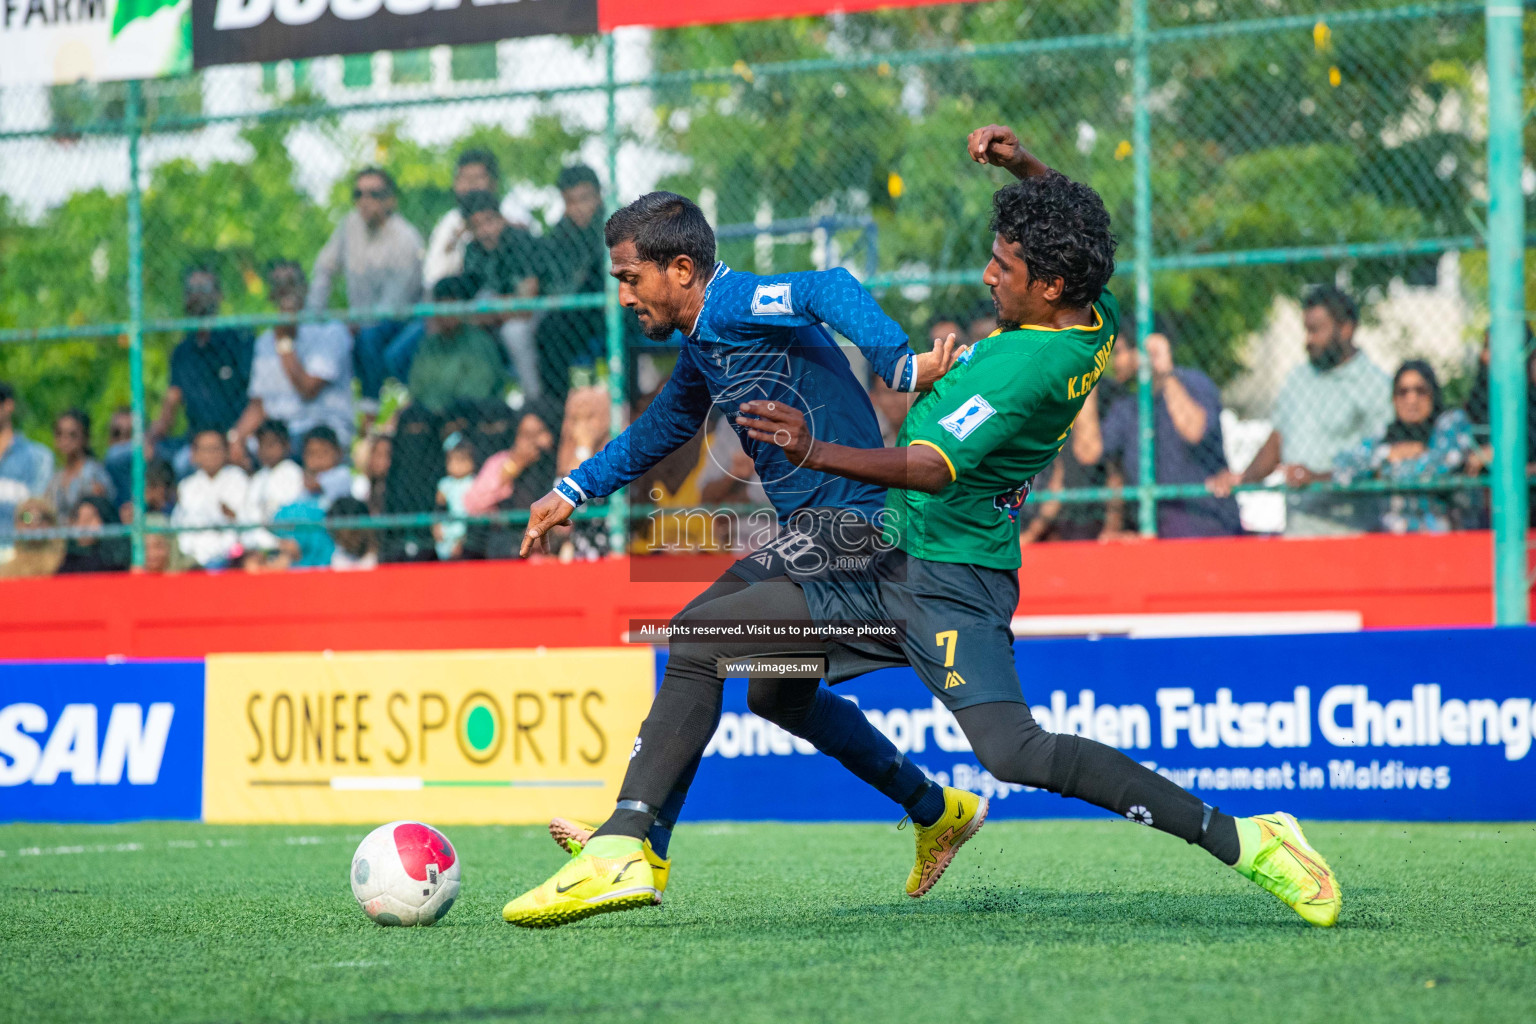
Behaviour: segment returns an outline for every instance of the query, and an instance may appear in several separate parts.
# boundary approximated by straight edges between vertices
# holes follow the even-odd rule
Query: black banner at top
[[[221,64],[276,61],[329,55],[410,49],[440,44],[480,43],[504,38],[549,34],[589,34],[598,31],[597,0],[192,0],[193,62],[197,68]]]

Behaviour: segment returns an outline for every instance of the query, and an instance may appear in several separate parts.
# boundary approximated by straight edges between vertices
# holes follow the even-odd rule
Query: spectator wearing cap
[[[150,448],[169,458],[187,450],[184,441],[170,442],[179,411],[185,410],[188,437],[209,428],[226,434],[235,426],[246,406],[252,364],[254,341],[249,330],[225,327],[203,327],[187,331],[170,356],[170,380],[154,422],[145,431]],[[183,310],[188,317],[212,317],[219,314],[222,304],[222,292],[218,277],[211,268],[201,264],[188,267],[183,275]],[[108,464],[111,469],[114,457],[109,451]],[[126,455],[131,466],[131,448]],[[181,469],[190,470],[189,460]]]
[[[181,533],[178,538],[178,544],[183,554],[204,568],[219,568],[228,564],[235,553],[240,538],[234,528],[244,507],[248,480],[244,470],[229,463],[227,439],[217,431],[209,429],[194,435],[192,443],[192,460],[198,470],[180,483],[176,507],[171,518],[172,524],[179,527],[222,527]]]
[[[245,442],[263,422],[271,418],[284,422],[291,437],[301,437],[316,426],[328,426],[344,444],[350,443],[354,428],[355,414],[352,395],[352,337],[340,321],[278,325],[263,332],[256,340],[246,409],[230,435],[237,460],[245,461]],[[283,260],[275,262],[269,272],[269,289],[278,310],[285,313],[298,313],[303,307],[305,284],[303,270],[296,262]]]
[[[1155,475],[1157,482],[1168,484],[1203,484],[1209,477],[1228,470],[1220,420],[1222,407],[1218,387],[1200,370],[1174,364],[1171,342],[1165,334],[1153,333],[1146,338],[1146,350],[1152,373]],[[1230,496],[1160,501],[1157,506],[1157,535],[1170,538],[1228,536],[1242,533],[1237,502]],[[1140,481],[1140,457],[1139,402],[1129,395],[1109,408],[1102,421],[1102,455],[1106,465],[1107,487],[1136,486]],[[1134,345],[1116,346],[1116,378],[1131,380],[1138,372],[1139,356]],[[1106,505],[1104,535],[1111,538],[1125,529],[1125,500],[1114,500]]]
[[[1335,287],[1319,286],[1306,293],[1302,303],[1307,360],[1287,376],[1272,413],[1273,432],[1241,475],[1228,470],[1213,475],[1207,483],[1214,493],[1225,496],[1235,484],[1259,483],[1279,468],[1288,486],[1295,487],[1330,480],[1336,458],[1368,438],[1380,435],[1392,419],[1390,378],[1353,344],[1359,316],[1354,300]],[[1325,494],[1290,494],[1287,503],[1287,534],[1299,536],[1337,534],[1370,528],[1372,502]]]
[[[316,258],[306,305],[312,313],[328,309],[336,276],[344,276],[351,309],[397,308],[412,306],[422,296],[422,263],[424,244],[418,231],[397,212],[398,192],[394,179],[382,168],[366,167],[353,177],[353,206]],[[366,411],[376,411],[382,383],[389,374],[403,380],[422,327],[399,314],[358,324],[353,355]]]
[[[606,248],[603,235],[601,190],[598,177],[590,167],[579,164],[562,169],[556,181],[564,204],[564,214],[542,239],[538,287],[539,294],[549,296],[596,294],[604,292]],[[570,389],[571,366],[591,361],[605,349],[606,321],[603,308],[553,310],[544,314],[537,324],[535,339],[541,371],[540,392],[562,401]]]
[[[54,435],[58,466],[45,495],[58,509],[71,509],[86,496],[103,497],[111,501],[114,497],[114,486],[104,467],[95,457],[90,441],[91,420],[88,414],[77,408],[72,408],[58,415],[54,424]]]
[[[44,497],[54,473],[54,458],[48,448],[26,437],[15,427],[16,407],[14,391],[8,383],[0,381],[0,538],[8,537],[12,530],[16,508],[30,497]]]
[[[487,328],[458,316],[436,315],[428,319],[427,333],[411,369],[408,387],[412,400],[441,415],[457,402],[504,398],[510,384],[501,347]],[[461,276],[442,279],[434,286],[433,299],[442,302],[465,301],[473,297],[468,280]]]
[[[1369,438],[1336,457],[1334,480],[1346,484],[1359,480],[1384,480],[1404,489],[1375,499],[1376,511],[1371,528],[1393,533],[1446,532],[1453,528],[1453,493],[1412,491],[1412,484],[1429,482],[1462,472],[1476,448],[1471,421],[1462,409],[1445,410],[1437,374],[1427,362],[1412,359],[1403,363],[1392,380],[1393,420],[1380,436]]]
[[[486,149],[470,149],[461,153],[457,160],[452,186],[456,201],[455,205],[444,213],[429,235],[423,265],[423,283],[425,293],[430,294],[437,281],[463,273],[466,249],[473,237],[463,205],[464,197],[473,192],[501,195],[499,167],[496,157]],[[508,224],[526,231],[531,227],[532,219],[528,211],[509,194],[502,197],[498,208]]]

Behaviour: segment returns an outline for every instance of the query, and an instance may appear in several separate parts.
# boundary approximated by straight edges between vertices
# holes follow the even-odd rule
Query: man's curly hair
[[[994,196],[991,230],[1019,248],[1031,281],[1063,279],[1062,306],[1074,308],[1086,307],[1098,299],[1114,271],[1117,240],[1110,229],[1110,218],[1098,192],[1053,170],[1046,174],[1017,181],[998,190]]]

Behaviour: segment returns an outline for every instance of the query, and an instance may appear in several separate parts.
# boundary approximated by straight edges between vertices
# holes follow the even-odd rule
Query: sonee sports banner
[[[428,819],[438,824],[539,824],[558,814],[601,819],[611,810],[640,724],[654,694],[654,667],[650,648],[210,656],[207,660],[206,764],[203,801],[203,820],[222,823],[371,823],[394,819]]]
[[[668,27],[865,10],[882,7],[921,6],[936,0],[711,0],[678,0],[664,5],[650,0],[192,0],[193,58],[196,67],[416,48],[439,44],[465,44],[544,34],[589,34],[625,26]]]

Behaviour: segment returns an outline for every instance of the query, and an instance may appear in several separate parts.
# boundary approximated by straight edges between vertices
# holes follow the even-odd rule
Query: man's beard
[[[1335,332],[1329,342],[1320,352],[1308,354],[1309,361],[1314,368],[1320,372],[1325,372],[1337,366],[1344,361],[1345,355],[1342,340],[1338,332]]]
[[[652,319],[650,326],[642,326],[642,331],[649,340],[661,342],[670,339],[677,329],[674,325],[666,324]]]
[[[994,317],[1000,330],[1006,332],[1018,330],[1022,327],[1022,321],[1007,319],[1003,315],[1000,305],[997,300],[995,292],[990,296],[994,309]]]

